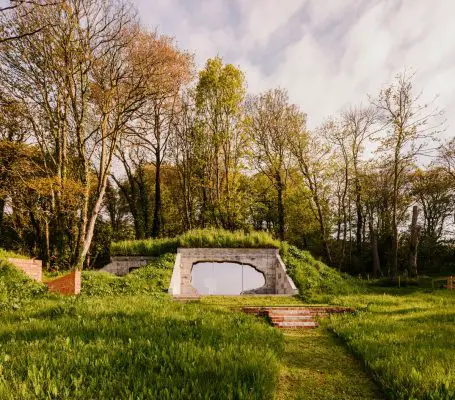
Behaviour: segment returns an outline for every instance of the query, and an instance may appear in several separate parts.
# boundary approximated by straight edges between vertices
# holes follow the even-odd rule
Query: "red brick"
[[[69,274],[56,279],[52,281],[46,283],[50,292],[58,293],[66,295],[76,295],[80,293],[81,289],[81,270],[75,270]]]
[[[40,282],[42,281],[42,260],[26,259],[8,258],[8,262],[9,262],[26,274],[30,278]]]

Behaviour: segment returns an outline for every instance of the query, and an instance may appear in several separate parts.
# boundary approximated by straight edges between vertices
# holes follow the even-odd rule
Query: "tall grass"
[[[387,294],[337,297],[334,301],[343,304],[356,306],[359,311],[355,316],[349,315],[333,317],[328,322],[331,329],[339,335],[367,366],[384,389],[390,399],[419,399],[446,400],[455,399],[455,294],[446,291],[437,291],[432,294],[423,292],[410,294],[408,290],[399,295],[391,295]]]
[[[271,235],[265,232],[254,232],[235,231],[233,232],[220,229],[194,229],[174,238],[149,239],[139,240],[129,240],[111,243],[111,255],[118,256],[138,255],[149,256],[157,256],[171,252],[175,253],[178,247],[183,247],[187,248],[196,247],[237,248],[279,248],[280,244],[278,240],[273,239]]]
[[[14,309],[18,309],[32,299],[42,296],[47,290],[46,286],[39,283],[31,279],[19,270],[7,262],[0,260],[0,311]]]
[[[92,271],[82,271],[82,277],[81,294],[89,296],[132,295],[160,293],[162,294],[167,292],[171,278],[175,257],[173,254],[167,254],[155,260],[151,261],[148,265],[135,270],[123,277],[119,277],[106,272]]]
[[[17,314],[0,314],[0,398],[5,400],[42,399],[163,399],[272,399],[278,372],[278,354],[282,352],[283,341],[282,334],[258,319],[248,316],[198,304],[180,304],[167,300],[148,296],[122,297],[81,297],[74,299],[37,300],[33,306]]]
[[[329,303],[334,295],[363,293],[367,290],[364,285],[358,280],[346,274],[341,274],[336,270],[313,258],[309,252],[300,250],[294,246],[290,246],[283,242],[280,253],[287,268],[287,272],[293,280],[299,290],[300,294],[305,301],[316,303]]]
[[[12,251],[8,251],[1,248],[0,249],[0,259],[14,258],[23,259],[27,259],[30,258],[26,256]]]

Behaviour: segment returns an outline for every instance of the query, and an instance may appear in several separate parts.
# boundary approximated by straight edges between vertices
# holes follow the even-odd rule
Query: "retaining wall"
[[[9,258],[6,260],[26,274],[28,277],[42,283],[42,260],[28,259]]]
[[[264,274],[265,279],[265,283],[263,287],[248,292],[248,294],[282,294],[293,295],[299,293],[291,278],[287,275],[285,266],[280,257],[278,249],[256,249],[234,248],[179,248],[177,251],[177,256],[169,289],[169,293],[176,295],[181,295],[185,296],[198,294],[197,290],[191,285],[191,276],[193,265],[199,262],[230,262],[246,264],[253,267]]]
[[[76,295],[80,293],[81,289],[81,270],[75,270],[69,274],[56,279],[52,281],[46,283],[50,292],[58,293],[66,295]]]
[[[149,264],[152,260],[156,260],[157,257],[137,256],[116,256],[111,258],[111,263],[107,264],[107,265],[100,269],[100,271],[108,272],[118,276],[122,276],[127,274],[133,269]]]

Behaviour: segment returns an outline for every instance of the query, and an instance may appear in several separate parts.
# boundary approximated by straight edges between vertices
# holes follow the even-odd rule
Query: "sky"
[[[334,115],[351,105],[368,104],[368,95],[374,96],[402,70],[414,71],[416,92],[423,91],[422,102],[431,101],[444,111],[447,119],[446,137],[452,137],[451,129],[455,124],[455,1],[450,0],[183,0],[134,0],[142,24],[148,28],[175,37],[180,48],[195,54],[196,65],[201,69],[207,59],[219,55],[227,63],[235,64],[245,71],[249,93],[257,93],[272,88],[280,87],[288,90],[290,100],[307,113],[309,129],[315,128],[327,118]]]

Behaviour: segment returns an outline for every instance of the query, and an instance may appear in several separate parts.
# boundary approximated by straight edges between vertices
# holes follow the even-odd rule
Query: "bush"
[[[47,287],[29,278],[19,270],[8,262],[0,260],[0,310],[17,309],[30,300],[41,296],[47,292]]]
[[[254,231],[247,233],[243,231],[235,231],[233,232],[220,229],[195,229],[174,238],[149,239],[141,240],[130,240],[111,243],[111,255],[121,255],[125,256],[130,255],[157,256],[167,253],[175,253],[178,247],[183,247],[187,248],[196,247],[219,248],[280,248],[280,241],[273,239],[271,235],[265,232],[260,232]]]
[[[172,273],[175,257],[173,254],[167,254],[145,266],[133,271],[125,276],[119,277],[106,272],[86,271],[82,271],[82,278],[81,293],[90,296],[123,295],[132,295],[158,293],[163,293],[167,292]]]
[[[329,302],[333,295],[361,293],[366,290],[364,284],[349,275],[340,273],[334,269],[317,260],[315,260],[309,252],[300,250],[294,246],[283,243],[280,250],[281,255],[286,266],[288,273],[298,288],[301,296],[307,301],[324,303]]]

